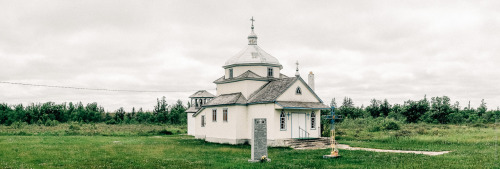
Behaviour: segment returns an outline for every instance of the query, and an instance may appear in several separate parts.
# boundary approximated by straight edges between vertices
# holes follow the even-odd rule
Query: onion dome
[[[282,66],[277,59],[266,52],[257,45],[257,36],[254,32],[253,20],[253,16],[251,20],[252,22],[251,32],[248,36],[248,46],[247,46],[241,51],[226,61],[225,65],[222,67],[226,68],[238,66],[271,66],[278,67],[282,68]]]

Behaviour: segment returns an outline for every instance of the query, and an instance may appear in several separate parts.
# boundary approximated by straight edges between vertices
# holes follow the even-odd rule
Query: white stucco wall
[[[265,81],[243,80],[245,81],[239,81],[230,83],[218,84],[217,85],[217,94],[215,95],[227,94],[241,92],[246,99],[248,99],[250,95],[251,94],[261,87],[267,83],[267,81],[266,81]]]
[[[275,109],[279,107],[273,103],[269,104],[262,104],[250,105],[248,109],[249,114],[248,117],[248,124],[247,137],[250,138],[251,136],[251,126],[253,118],[266,118],[268,122],[268,139],[271,140],[290,139],[292,135],[292,130],[296,127],[291,123],[292,117],[291,113],[300,113],[305,114],[306,131],[309,133],[309,137],[315,138],[320,137],[320,110],[285,110],[286,127],[285,131],[280,129],[280,119],[281,109]],[[314,111],[316,116],[315,124],[316,123],[314,130],[311,127],[311,120],[310,116],[312,111]]]
[[[255,118],[266,118],[267,120],[267,125],[268,133],[267,135],[268,139],[274,139],[274,138],[271,126],[275,123],[275,120],[273,120],[274,116],[272,112],[274,112],[275,105],[274,103],[270,103],[268,104],[257,104],[249,105],[248,108],[248,117],[247,121],[248,127],[246,132],[246,136],[247,138],[251,138],[252,126],[250,125],[254,122],[252,120]]]
[[[309,133],[309,137],[314,138],[320,137],[320,110],[314,110],[316,117],[314,130],[311,127],[311,120],[310,115],[313,110],[285,110],[286,127],[285,131],[280,129],[280,115],[281,111],[277,105],[273,103],[267,104],[257,104],[246,106],[220,106],[212,108],[205,108],[195,119],[195,134],[196,138],[200,138],[210,142],[237,144],[243,143],[238,141],[251,139],[252,125],[254,118],[267,118],[268,139],[270,142],[286,140],[291,138],[293,130],[297,130],[296,124],[292,124],[292,114],[304,114],[306,126],[305,130]],[[223,108],[228,108],[228,122],[223,122]],[[212,121],[212,109],[217,109],[217,122]],[[205,127],[201,127],[201,117],[204,115],[206,119],[206,123]]]
[[[219,106],[211,108],[205,108],[201,113],[196,116],[196,131],[195,131],[197,138],[202,138],[207,140],[207,141],[223,143],[237,144],[236,140],[247,139],[245,131],[247,130],[247,125],[241,122],[245,122],[247,117],[246,116],[246,106],[232,105],[234,106]],[[224,107],[228,109],[228,121],[226,122],[223,121],[223,111]],[[212,121],[212,110],[217,108],[217,121]],[[201,127],[201,118],[204,114],[206,122],[205,127]]]
[[[291,101],[310,102],[319,102],[319,100],[315,97],[311,91],[309,91],[305,84],[299,80],[298,79],[295,83],[280,96],[275,100],[280,101]],[[296,94],[296,90],[298,86],[299,88],[300,86],[302,94]]]
[[[195,134],[195,128],[196,122],[195,124],[195,119],[192,115],[195,113],[187,113],[187,134],[190,135],[194,136]]]
[[[250,70],[258,75],[263,77],[267,77],[267,66],[236,66],[238,67],[226,68],[225,71],[225,78],[228,79],[229,77],[229,69],[233,69],[233,77],[236,77],[244,73],[249,70]],[[273,77],[278,78],[279,78],[280,74],[280,68],[278,67],[272,67],[273,69]]]
[[[297,124],[293,124],[292,121],[293,116],[292,114],[300,113],[301,114],[305,114],[305,120],[306,126],[305,130],[310,134],[309,137],[314,138],[316,138],[320,136],[320,111],[318,110],[314,110],[316,118],[315,123],[315,128],[311,128],[311,116],[310,116],[313,110],[284,110],[285,116],[286,125],[286,129],[281,131],[280,126],[280,115],[282,110],[277,109],[274,113],[275,118],[273,126],[269,126],[273,129],[269,131],[273,135],[273,139],[288,139],[292,137],[292,134],[293,130],[297,130]]]

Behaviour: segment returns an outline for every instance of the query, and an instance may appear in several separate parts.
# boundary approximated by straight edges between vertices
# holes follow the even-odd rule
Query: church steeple
[[[257,45],[257,36],[254,32],[254,27],[253,23],[255,20],[253,19],[253,15],[252,18],[250,20],[252,23],[251,28],[251,32],[249,36],[248,37],[248,45]]]

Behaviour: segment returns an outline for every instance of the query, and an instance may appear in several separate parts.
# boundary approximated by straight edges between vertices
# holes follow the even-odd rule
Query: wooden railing
[[[304,129],[302,129],[299,125],[299,138],[309,138],[310,133],[308,132]]]

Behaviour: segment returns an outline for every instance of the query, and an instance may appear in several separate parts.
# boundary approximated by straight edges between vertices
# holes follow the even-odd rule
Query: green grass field
[[[263,167],[270,168],[500,168],[500,164],[498,160],[498,132],[493,125],[475,127],[447,125],[406,124],[398,131],[383,131],[369,132],[361,125],[339,125],[340,135],[340,143],[361,147],[392,149],[437,151],[446,150],[454,152],[437,156],[430,156],[424,155],[340,150],[342,157],[337,159],[323,159],[322,155],[329,154],[329,150],[295,150],[287,148],[269,148],[270,163],[247,163],[250,156],[250,145],[225,145],[208,143],[185,135],[175,135],[176,131],[184,132],[184,126],[128,125],[111,125],[98,124],[93,126],[88,124],[80,125],[78,131],[74,132],[69,129],[70,124],[62,124],[54,127],[32,126],[23,126],[14,130],[12,126],[0,126],[0,168],[259,168]],[[174,135],[163,135],[154,132],[164,130],[173,131]]]

